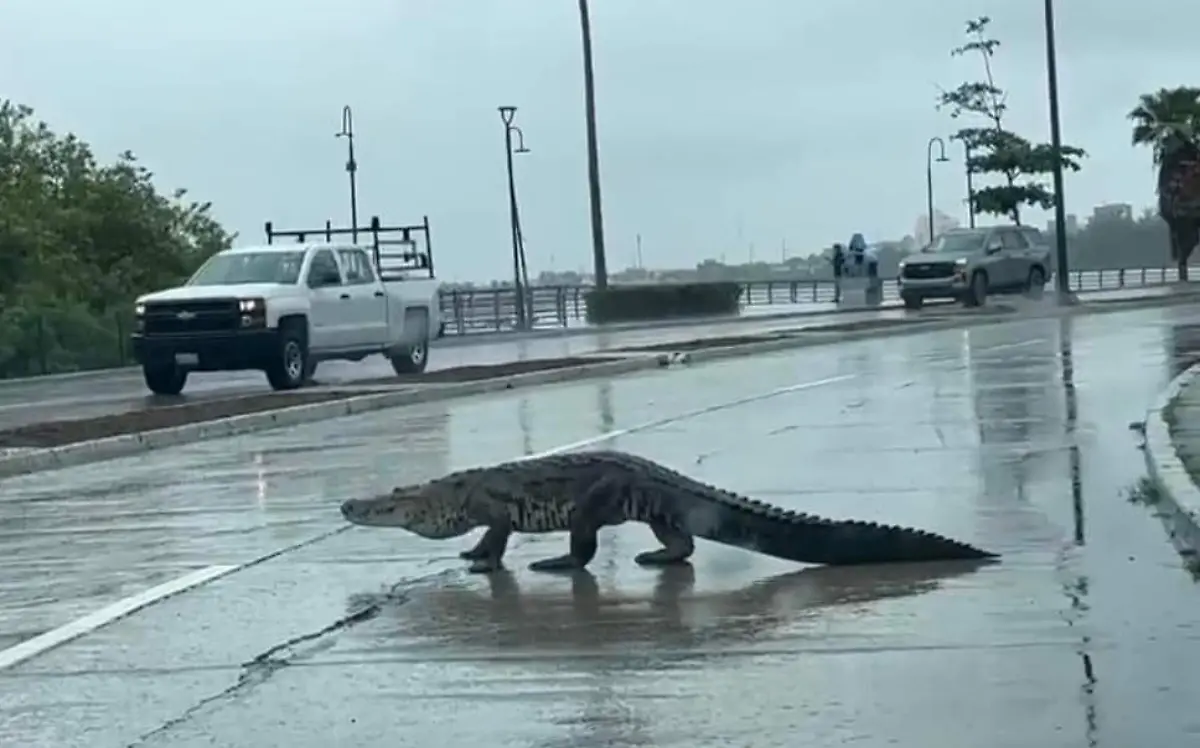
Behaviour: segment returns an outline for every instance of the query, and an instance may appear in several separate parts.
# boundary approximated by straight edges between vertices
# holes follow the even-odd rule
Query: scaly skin
[[[925,531],[865,522],[832,520],[785,510],[704,484],[646,458],[615,451],[591,451],[548,456],[458,472],[424,484],[398,488],[385,496],[345,501],[340,509],[347,520],[359,525],[401,527],[428,539],[459,537],[478,527],[488,528],[477,545],[460,556],[473,562],[470,571],[486,573],[500,569],[511,532],[538,533],[569,531],[569,553],[532,563],[534,571],[565,571],[585,568],[596,555],[598,529],[630,521],[646,523],[664,547],[637,555],[634,561],[646,567],[683,563],[693,554],[696,537],[797,562],[836,565],[999,558],[995,554]]]

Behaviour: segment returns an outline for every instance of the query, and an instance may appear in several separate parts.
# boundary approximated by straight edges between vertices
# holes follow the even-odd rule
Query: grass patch
[[[1129,502],[1134,504],[1151,507],[1157,506],[1163,498],[1162,490],[1158,482],[1147,476],[1142,476],[1135,485],[1127,489],[1126,497]]]

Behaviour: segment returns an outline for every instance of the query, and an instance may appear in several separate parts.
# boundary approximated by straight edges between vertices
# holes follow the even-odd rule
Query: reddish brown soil
[[[214,420],[227,417],[280,409],[291,406],[345,399],[367,393],[360,392],[314,391],[300,391],[208,400],[178,405],[160,405],[133,411],[80,419],[54,421],[25,425],[0,431],[0,448],[48,448],[85,441]]]

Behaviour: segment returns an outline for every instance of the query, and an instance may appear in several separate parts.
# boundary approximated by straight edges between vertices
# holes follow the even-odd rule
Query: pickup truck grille
[[[184,335],[188,334],[237,330],[240,326],[239,303],[237,299],[223,299],[219,300],[193,300],[174,302],[147,302],[143,318],[145,335]]]
[[[956,264],[947,262],[933,262],[931,263],[924,263],[906,264],[903,271],[903,277],[913,279],[933,279],[951,277],[954,273]]]

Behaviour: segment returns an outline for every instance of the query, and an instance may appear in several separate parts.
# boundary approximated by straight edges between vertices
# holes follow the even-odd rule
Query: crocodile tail
[[[843,566],[907,562],[997,559],[998,555],[946,537],[917,529],[866,522],[834,520],[786,510],[761,502],[731,495],[717,506],[690,512],[685,524],[694,536],[796,562]]]

